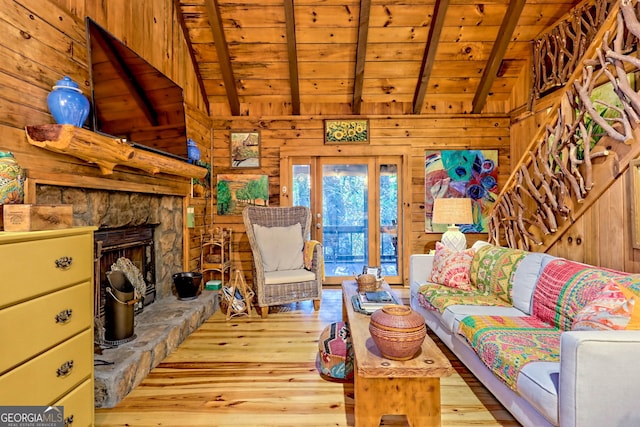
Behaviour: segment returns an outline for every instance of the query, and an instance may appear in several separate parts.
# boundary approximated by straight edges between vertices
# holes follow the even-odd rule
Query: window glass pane
[[[311,186],[310,165],[293,165],[293,188],[292,195],[293,206],[304,206],[310,208],[311,206]]]
[[[380,246],[381,264],[384,276],[395,276],[399,274],[398,263],[398,250],[397,246],[398,238],[398,170],[397,165],[393,164],[380,165],[380,187],[379,191],[380,197]]]

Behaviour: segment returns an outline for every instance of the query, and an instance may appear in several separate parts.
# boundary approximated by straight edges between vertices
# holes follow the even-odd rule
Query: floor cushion
[[[327,377],[342,380],[353,380],[353,353],[351,336],[348,323],[344,322],[335,322],[327,326],[320,335],[318,344],[319,350],[317,360],[317,367],[320,373]]]

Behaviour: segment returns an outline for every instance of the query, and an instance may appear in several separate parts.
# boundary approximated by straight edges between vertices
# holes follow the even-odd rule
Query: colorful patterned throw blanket
[[[487,292],[483,292],[476,290],[466,291],[432,283],[427,283],[419,288],[418,295],[418,302],[424,307],[430,310],[436,310],[442,313],[447,307],[452,305],[467,304],[491,306],[510,306],[510,304],[498,297]]]
[[[555,327],[565,330],[571,329],[572,322],[577,312],[598,295],[603,287],[612,279],[621,278],[629,274],[626,273],[594,267],[572,261],[561,259],[557,259],[549,262],[542,272],[535,288],[533,299],[533,314],[543,321]]]
[[[562,331],[547,324],[532,316],[520,317],[484,316],[468,316],[460,322],[459,333],[465,337],[487,367],[511,389],[516,390],[516,383],[519,372],[527,363],[540,361],[549,362],[560,362],[560,336]]]
[[[515,272],[527,253],[521,250],[485,245],[478,250],[473,259],[470,270],[470,274],[472,285],[478,289],[481,293],[488,293],[502,299],[508,303],[512,303],[512,298],[511,294]]]

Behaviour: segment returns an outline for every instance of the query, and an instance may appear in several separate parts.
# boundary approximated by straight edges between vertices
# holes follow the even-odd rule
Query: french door
[[[390,283],[402,283],[403,250],[397,242],[402,242],[402,214],[401,174],[402,156],[360,156],[348,157],[314,156],[314,157],[289,157],[289,199],[292,205],[300,205],[310,207],[313,216],[311,238],[323,242],[325,267],[325,284],[337,284],[362,272],[364,267],[380,267],[385,280]]]

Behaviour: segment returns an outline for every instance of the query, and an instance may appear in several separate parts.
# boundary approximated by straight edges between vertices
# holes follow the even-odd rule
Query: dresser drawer
[[[4,372],[14,366],[84,330],[91,328],[93,319],[92,285],[89,281],[31,300],[0,310],[0,342],[2,346],[0,353],[0,373]],[[93,348],[91,343],[88,348]]]
[[[92,350],[93,336],[91,330],[87,330],[20,366],[0,376],[0,401],[4,405],[50,405],[70,390],[85,380],[90,379],[93,368],[93,357]]]
[[[93,238],[92,234],[86,234],[19,242],[12,244],[0,245],[0,271],[2,271],[2,283],[0,287],[0,308],[18,302],[62,288],[91,278],[93,271]]]
[[[69,393],[52,406],[63,406],[64,413],[65,427],[81,427],[92,426],[94,421],[94,394],[93,383],[91,380],[87,380]]]

